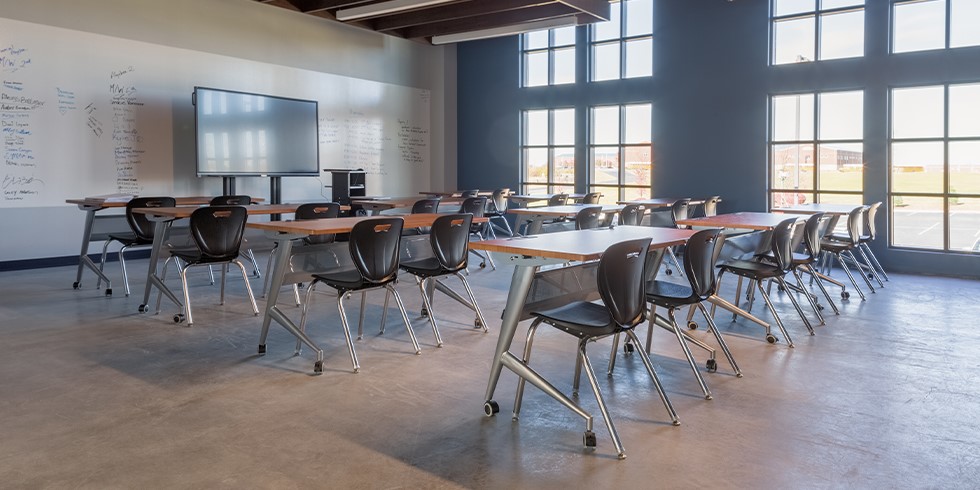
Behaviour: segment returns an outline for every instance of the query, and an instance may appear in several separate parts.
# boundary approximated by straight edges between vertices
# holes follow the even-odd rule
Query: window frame
[[[600,40],[595,40],[595,32],[598,26],[594,24],[588,27],[589,68],[588,73],[588,79],[589,83],[652,77],[654,73],[653,67],[652,50],[651,48],[650,70],[649,74],[633,76],[627,76],[626,44],[649,39],[652,46],[653,40],[652,16],[651,20],[651,32],[647,34],[627,35],[626,31],[629,12],[628,3],[635,0],[620,0],[612,3],[618,3],[620,11],[619,19],[620,23],[618,37]],[[619,55],[619,75],[614,78],[596,79],[596,48],[600,46],[611,45],[617,44]]]
[[[648,191],[648,196],[652,196],[652,190],[654,178],[654,172],[653,111],[653,103],[648,101],[614,104],[601,104],[590,106],[588,114],[589,119],[588,134],[588,186],[589,192],[594,192],[598,189],[617,188],[617,195],[612,202],[625,201],[625,190],[630,189],[640,189]],[[626,108],[631,106],[648,106],[651,112],[649,143],[626,143]],[[649,185],[631,185],[625,183],[626,171],[626,148],[647,148],[650,156]],[[618,108],[619,118],[618,138],[616,143],[594,143],[595,109],[614,107]],[[595,148],[616,148],[618,153],[618,164],[617,183],[596,183],[595,172],[594,152]],[[603,196],[608,200],[615,196]]]
[[[528,36],[534,33],[524,33],[520,35],[520,58],[521,62],[520,85],[523,88],[546,87],[566,85],[573,85],[577,83],[578,73],[577,67],[573,65],[572,69],[573,75],[571,82],[555,83],[555,53],[559,51],[571,50],[573,54],[572,58],[577,65],[577,27],[571,27],[575,32],[574,40],[569,44],[555,44],[555,30],[560,29],[565,29],[570,27],[548,28],[548,42],[546,46],[538,48],[528,48]],[[546,84],[528,85],[529,67],[529,55],[534,54],[540,54],[547,53],[548,62],[547,75],[548,80]]]
[[[555,111],[573,110],[573,121],[577,115],[577,108],[573,106],[529,109],[521,109],[520,114],[520,176],[519,187],[522,193],[532,193],[528,188],[546,186],[547,193],[568,192],[574,192],[577,163],[573,163],[573,175],[572,182],[558,182],[555,178],[555,149],[560,148],[570,148],[575,156],[578,141],[573,132],[573,141],[569,144],[555,144],[555,132],[554,115]],[[528,144],[527,138],[528,134],[528,113],[547,111],[547,139],[546,144]],[[547,177],[545,182],[531,182],[528,177],[528,152],[532,149],[547,149]]]
[[[866,0],[859,4],[825,9],[821,8],[822,0],[813,0],[814,10],[781,15],[776,16],[776,0],[771,0],[770,4],[769,27],[769,66],[779,66],[822,61],[829,61],[862,58],[867,55],[867,29]],[[863,11],[865,24],[862,28],[862,53],[859,55],[824,59],[821,52],[822,27],[824,18],[828,16],[857,11]],[[814,60],[804,59],[793,62],[776,63],[776,25],[780,22],[803,19],[813,18],[814,33],[813,46],[813,52]]]

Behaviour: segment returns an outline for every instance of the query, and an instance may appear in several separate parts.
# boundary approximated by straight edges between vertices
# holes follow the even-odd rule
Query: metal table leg
[[[95,213],[105,208],[94,206],[78,205],[79,209],[86,212],[86,218],[84,226],[78,265],[75,282],[73,284],[73,289],[79,289],[81,285],[81,280],[84,268],[87,267],[93,271],[100,279],[105,281],[107,286],[107,295],[111,295],[111,284],[108,278],[91,259],[88,255],[88,251],[94,226]]]
[[[152,287],[156,287],[165,295],[179,307],[183,307],[182,303],[170,289],[165,284],[158,275],[158,266],[161,251],[168,237],[172,222],[170,219],[157,218],[148,214],[148,219],[155,222],[154,239],[149,262],[146,284],[145,285],[143,301],[137,309],[141,313],[148,311],[148,303]]]

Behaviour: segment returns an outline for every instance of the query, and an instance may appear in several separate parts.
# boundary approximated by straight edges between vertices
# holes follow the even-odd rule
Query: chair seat
[[[764,278],[782,276],[784,272],[774,265],[759,261],[740,260],[736,260],[722,265],[720,267],[739,276]]]
[[[342,291],[352,291],[380,286],[382,284],[376,284],[365,281],[357,269],[351,269],[323,274],[314,274],[313,277],[329,286]]]
[[[797,252],[792,253],[792,265],[799,265],[810,264],[814,263],[817,259],[811,258],[809,254]],[[775,260],[770,251],[770,253],[765,254],[758,256],[764,260],[768,260],[773,261]]]
[[[109,234],[108,237],[110,240],[114,240],[126,246],[147,245],[151,245],[154,241],[142,239],[134,234],[136,233],[129,232],[124,233],[115,234]]]
[[[429,257],[413,261],[400,263],[400,267],[404,270],[414,275],[422,277],[431,277],[445,275],[454,272],[443,267],[436,257]]]
[[[647,301],[659,306],[671,308],[676,306],[696,303],[697,299],[694,295],[693,290],[687,285],[682,285],[670,282],[654,280],[646,283],[646,289],[647,293],[646,297]]]
[[[178,257],[186,263],[191,264],[198,264],[221,263],[229,262],[229,257],[225,256],[218,257],[214,257],[206,255],[197,247],[183,247],[179,248],[175,248],[171,250],[171,255]]]
[[[599,304],[581,301],[572,303],[561,307],[539,312],[531,312],[532,316],[541,318],[544,322],[581,338],[599,337],[615,333],[621,329],[614,321],[606,307]]]
[[[826,239],[821,241],[821,250],[825,250],[833,253],[837,253],[852,249],[853,245],[848,241],[847,242],[835,240],[828,240]]]

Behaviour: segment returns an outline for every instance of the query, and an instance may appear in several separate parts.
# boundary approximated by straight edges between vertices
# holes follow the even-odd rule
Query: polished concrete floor
[[[743,322],[719,321],[745,375],[737,379],[723,360],[717,373],[704,373],[715,397],[705,401],[671,333],[654,332],[654,361],[683,425],[672,426],[637,357],[620,357],[613,377],[598,376],[629,457],[619,461],[586,383],[580,404],[596,414],[597,449],[582,448],[583,421],[530,386],[519,422],[510,418],[516,379],[505,370],[496,395],[502,412],[492,419],[483,415],[484,392],[510,269],[474,271],[470,277],[493,329],[487,335],[472,327],[473,316],[441,295],[436,303],[446,346],[436,349],[429,326],[416,314],[412,316],[424,352],[416,357],[397,316],[390,316],[386,334],[375,335],[382,294],[370,298],[367,320],[371,333],[356,345],[363,370],[352,375],[332,295],[318,295],[310,331],[326,350],[325,373],[313,377],[310,352],[295,357],[293,338],[274,326],[265,356],[255,354],[261,320],[250,315],[240,284],[231,277],[227,304],[217,306],[217,287],[209,286],[202,271],[194,277],[195,326],[188,328],[171,322],[172,304],[159,315],[137,313],[146,261],[131,262],[133,296],[103,296],[87,273],[81,290],[72,290],[73,267],[0,273],[0,439],[0,488],[976,488],[980,483],[980,305],[980,281],[894,274],[888,286],[864,302],[853,298],[810,337],[784,297],[776,301],[797,346],[764,343],[761,329]],[[553,329],[541,329],[532,364],[561,389],[570,392],[576,340]],[[421,307],[416,288],[407,279],[398,286],[413,313]],[[609,340],[593,344],[589,351],[597,368],[606,366]],[[523,346],[523,327],[514,346]]]

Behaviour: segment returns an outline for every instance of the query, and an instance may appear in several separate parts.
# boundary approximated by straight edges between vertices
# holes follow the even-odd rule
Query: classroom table
[[[841,204],[815,203],[808,204],[800,204],[784,208],[771,209],[775,213],[800,214],[812,214],[821,213],[840,216],[846,215],[856,208],[863,205]]]
[[[316,353],[316,360],[314,366],[314,374],[322,374],[323,352],[277,305],[279,294],[283,286],[293,249],[293,240],[310,236],[329,234],[349,233],[355,224],[373,217],[354,217],[247,223],[247,227],[264,231],[268,237],[276,241],[278,258],[275,263],[272,273],[272,283],[267,295],[258,352],[263,355],[266,351],[266,340],[272,320],[275,321]],[[436,219],[445,214],[431,213],[421,213],[400,216],[403,220],[405,229],[431,226]],[[488,222],[486,217],[472,219],[478,223]]]
[[[602,207],[602,214],[611,215],[610,219],[615,220],[619,212],[623,209],[624,205],[578,204],[568,204],[570,205],[552,206],[547,206],[528,208],[510,208],[506,213],[518,216],[517,230],[519,230],[521,222],[526,222],[525,235],[535,235],[540,233],[544,221],[548,219],[563,218],[574,218],[578,212],[585,208],[592,207]]]
[[[126,208],[129,200],[108,200],[100,198],[82,198],[80,199],[66,199],[66,203],[75,205],[87,214],[83,230],[79,260],[75,282],[73,284],[73,289],[79,289],[84,268],[87,267],[91,270],[102,280],[107,284],[106,294],[111,295],[111,284],[108,278],[91,259],[87,254],[92,237],[96,213],[106,209]],[[176,197],[177,206],[190,206],[208,204],[212,198],[206,196]]]
[[[437,197],[444,198],[461,198],[463,190],[458,190],[454,191],[420,191],[419,194],[423,196]],[[493,191],[478,191],[477,195],[483,197],[489,197],[493,195]]]
[[[684,198],[650,198],[648,199],[641,199],[617,201],[617,204],[625,205],[634,204],[642,205],[648,208],[659,208],[672,206],[674,202],[675,202]],[[691,198],[689,204],[693,206],[704,204],[703,203],[707,200],[698,198]]]
[[[623,241],[640,238],[652,238],[651,249],[656,251],[655,262],[660,260],[664,248],[684,244],[695,232],[690,230],[636,226],[620,226],[613,228],[568,231],[539,235],[498,239],[471,243],[471,248],[496,253],[500,263],[509,262],[515,265],[492,363],[485,398],[484,410],[487,417],[499,412],[499,405],[492,399],[503,366],[528,381],[586,420],[590,430],[592,425],[592,416],[526,364],[510,350],[519,322],[527,313],[527,300],[533,284],[544,272],[539,271],[542,266],[565,264],[570,261],[589,262],[598,260],[609,246]],[[657,315],[656,323],[670,326],[668,321]]]
[[[530,203],[543,201],[547,201],[558,194],[538,194],[534,195],[512,194],[507,197],[519,207],[527,207]],[[577,193],[568,193],[568,199],[573,202],[580,201],[585,198],[585,194]]]
[[[358,205],[369,211],[372,216],[379,215],[382,211],[399,208],[408,208],[413,207],[414,203],[425,198],[420,196],[388,197],[381,196],[377,197],[356,198],[351,201],[351,205]],[[440,199],[440,207],[444,205],[458,206],[462,204],[463,199],[459,198],[450,197]]]
[[[149,220],[155,222],[154,239],[151,252],[143,300],[137,309],[141,313],[148,311],[149,299],[152,287],[156,287],[166,296],[178,306],[183,307],[182,303],[157,274],[160,255],[173,221],[190,217],[197,207],[185,206],[175,207],[134,208],[132,212],[146,215]],[[286,214],[295,212],[301,204],[268,204],[243,206],[250,215]]]

